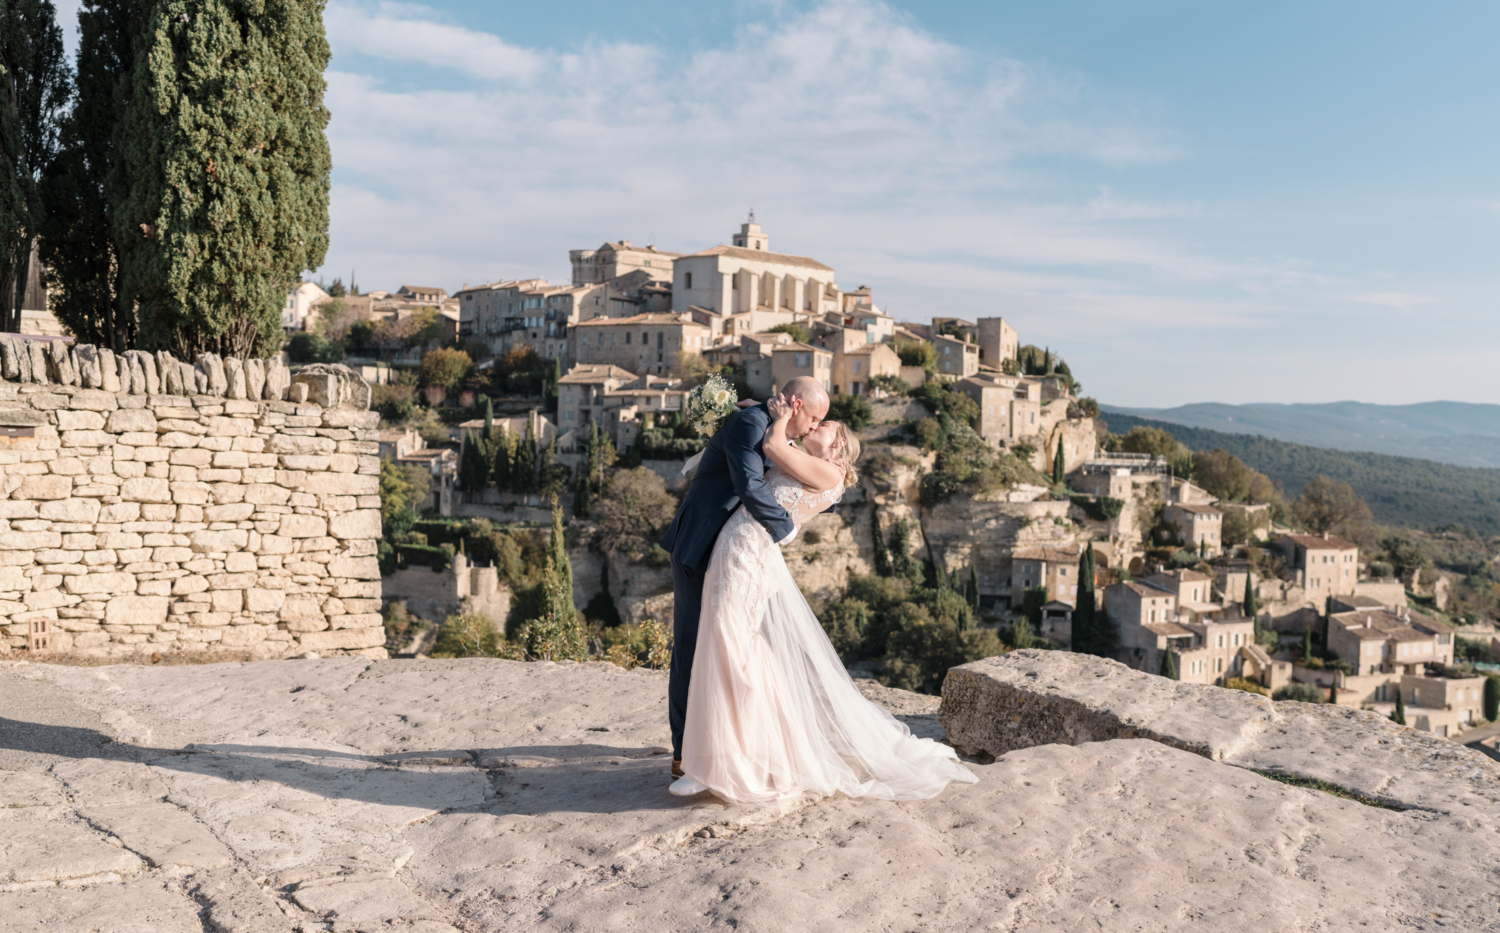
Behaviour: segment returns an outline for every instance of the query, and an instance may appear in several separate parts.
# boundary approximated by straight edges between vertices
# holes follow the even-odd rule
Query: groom
[[[788,543],[797,532],[792,519],[767,488],[765,477],[767,461],[761,448],[771,421],[766,402],[734,412],[708,442],[687,493],[660,544],[670,554],[674,594],[674,640],[669,683],[669,718],[672,736],[673,777],[681,777],[682,745],[691,674],[699,623],[704,578],[718,534],[734,510],[742,505],[766,528],[778,544]],[[788,382],[779,396],[792,408],[787,436],[800,439],[819,425],[829,409],[829,396],[820,382],[811,377],[798,377]]]

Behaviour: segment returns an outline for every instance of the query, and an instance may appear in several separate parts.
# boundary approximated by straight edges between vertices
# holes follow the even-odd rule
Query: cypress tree
[[[579,470],[574,485],[573,511],[575,518],[587,518],[591,510],[591,485],[587,471]]]
[[[147,16],[147,0],[84,0],[78,16],[80,33],[74,105],[61,126],[60,150],[41,183],[46,212],[40,244],[41,259],[48,270],[49,308],[78,341],[123,350],[134,346],[139,332],[134,299],[124,291],[122,247],[116,232],[129,226],[112,220],[129,195],[129,181],[118,140],[121,111],[129,105],[138,33]]]
[[[492,468],[492,478],[498,491],[512,491],[513,484],[512,475],[512,462],[514,458],[515,439],[513,434],[508,431],[503,431],[494,446]]]
[[[122,245],[123,289],[138,298],[141,346],[172,351],[188,360],[205,351],[241,357],[272,354],[282,343],[280,315],[288,290],[305,271],[322,265],[327,247],[330,154],[325,132],[330,113],[322,103],[330,51],[323,31],[322,0],[154,0],[136,51],[129,98],[123,110],[118,137],[129,195],[112,217],[116,241]]]
[[[1106,657],[1114,653],[1114,642],[1107,618],[1101,616],[1096,607],[1094,589],[1096,560],[1091,541],[1079,561],[1079,581],[1072,624],[1072,651]]]
[[[1163,653],[1159,672],[1161,676],[1174,680],[1179,680],[1179,674],[1174,653],[1169,645]]]
[[[1483,716],[1492,722],[1500,718],[1500,679],[1493,675],[1488,675],[1485,679],[1483,694]]]
[[[521,494],[530,493],[535,487],[535,473],[538,462],[538,446],[532,419],[528,418],[525,434],[519,445],[517,457],[513,462],[512,477],[514,491]]]
[[[1243,611],[1246,616],[1256,621],[1255,632],[1259,634],[1258,617],[1258,604],[1252,581],[1252,573],[1247,569],[1246,581],[1243,598]]]
[[[1402,694],[1399,683],[1396,690],[1396,697],[1394,709],[1390,716],[1391,721],[1403,726],[1407,725],[1404,713],[1404,703]]]
[[[30,275],[41,275],[43,270],[34,267],[33,247],[39,236],[49,232],[43,187],[39,183],[45,170],[50,170],[60,150],[61,122],[71,90],[71,77],[64,53],[61,32],[52,0],[5,0],[0,3],[0,174],[0,304],[0,331],[19,331],[21,308]]]
[[[980,600],[979,581],[977,571],[977,566],[971,564],[969,574],[968,587],[970,603],[976,614],[980,611]]]
[[[872,509],[871,515],[874,569],[877,576],[886,577],[891,576],[891,565],[885,539],[881,529],[878,509]]]
[[[458,474],[458,483],[463,492],[473,494],[482,492],[486,485],[491,471],[490,464],[483,450],[484,442],[473,436],[471,431],[466,433]]]
[[[1054,484],[1063,484],[1066,472],[1063,446],[1061,437],[1059,437],[1057,446],[1052,466],[1052,477]]]
[[[493,424],[494,416],[494,410],[492,401],[488,395],[483,397],[484,401],[484,431],[483,436],[488,441],[494,440],[494,428]]]

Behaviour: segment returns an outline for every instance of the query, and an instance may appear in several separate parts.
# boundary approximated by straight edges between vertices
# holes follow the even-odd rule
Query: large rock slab
[[[1115,661],[1067,652],[1023,650],[953,668],[946,677],[939,718],[953,745],[964,753],[992,759],[1018,749],[1053,743],[1075,745],[1118,738],[1144,738],[1236,766],[1325,781],[1392,806],[1423,809],[1500,826],[1500,763],[1446,739],[1396,724],[1376,713],[1322,705],[1277,701],[1243,691],[1183,683],[1137,671]]]
[[[728,807],[707,795],[685,799],[668,796],[664,673],[593,664],[528,664],[495,660],[383,661],[341,658],[197,666],[58,667],[0,662],[0,694],[11,718],[35,716],[31,688],[55,711],[63,698],[95,718],[70,717],[65,755],[28,757],[22,763],[39,778],[0,784],[22,807],[0,812],[26,824],[68,827],[123,855],[144,854],[135,873],[81,881],[80,899],[101,906],[116,891],[125,930],[150,883],[157,886],[162,929],[173,930],[172,897],[196,899],[208,928],[234,931],[311,930],[506,931],[688,929],[855,931],[1274,930],[1493,929],[1500,904],[1489,867],[1500,858],[1500,838],[1487,819],[1496,808],[1478,792],[1449,807],[1479,816],[1465,820],[1433,808],[1389,809],[1274,781],[1237,762],[1252,747],[1265,763],[1307,741],[1357,757],[1385,739],[1362,719],[1287,715],[1282,704],[1221,705],[1214,696],[1184,700],[1184,708],[1115,715],[1151,737],[1111,738],[1102,707],[1072,716],[1074,738],[1005,751],[972,768],[981,780],[925,801],[799,800],[771,808]],[[47,889],[0,891],[0,916],[53,918],[36,929],[111,929],[59,900]],[[208,869],[170,866],[145,850],[180,835],[201,841],[200,828],[230,852],[233,862]],[[865,683],[860,689],[912,726],[940,738],[937,700]],[[184,820],[163,837],[100,810],[131,807]],[[1437,754],[1405,741],[1416,775],[1385,759],[1395,782],[1416,780]],[[1215,720],[1237,712],[1265,723],[1250,739]],[[1030,713],[1082,704],[1059,683]],[[1130,694],[1123,680],[1112,695],[1123,705]]]

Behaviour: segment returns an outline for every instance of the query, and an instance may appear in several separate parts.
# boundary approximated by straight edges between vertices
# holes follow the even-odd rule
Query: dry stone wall
[[[182,650],[240,652],[257,657],[341,653],[385,657],[376,548],[380,532],[377,414],[369,411],[369,386],[346,366],[311,366],[294,374],[278,361],[222,359],[208,353],[187,364],[165,353],[127,352],[0,336],[0,640],[2,646],[110,657]]]

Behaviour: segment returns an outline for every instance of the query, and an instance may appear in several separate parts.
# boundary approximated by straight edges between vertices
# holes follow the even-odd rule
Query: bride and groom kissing
[[[908,728],[859,692],[787,568],[780,551],[814,515],[831,509],[857,480],[858,438],[846,424],[825,420],[830,400],[820,381],[799,376],[768,401],[733,412],[708,442],[689,488],[660,544],[670,554],[674,591],[674,641],[669,684],[669,717],[672,735],[674,795],[710,792],[725,802],[764,804],[808,794],[903,800],[933,797],[950,783],[978,781],[947,745],[914,736]]]

